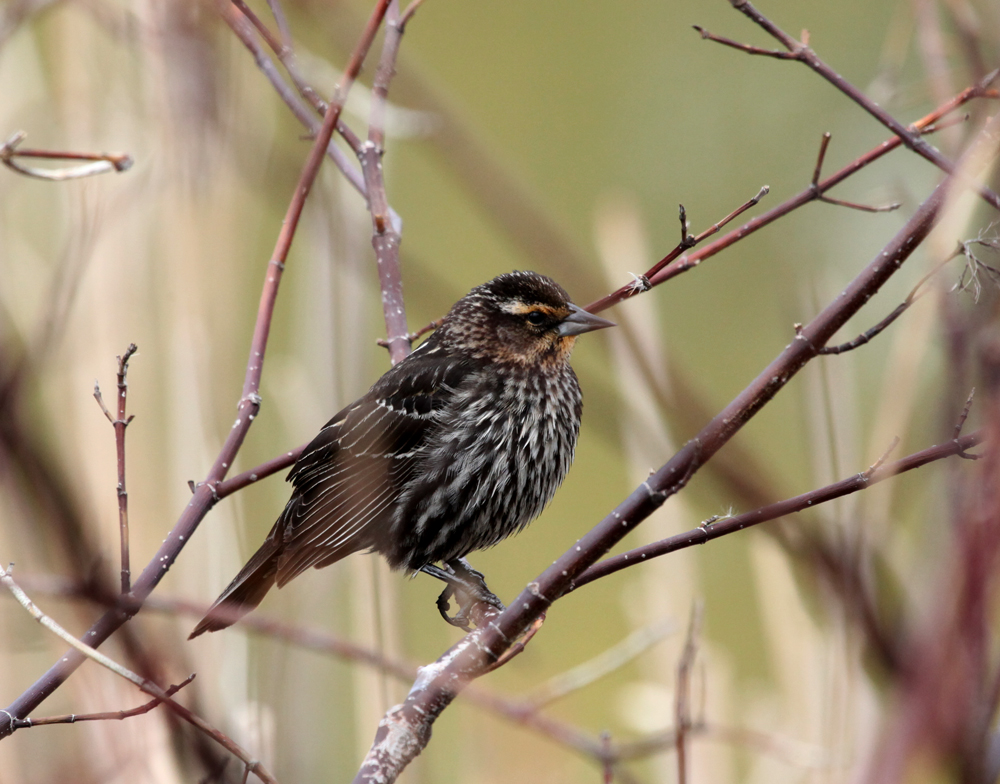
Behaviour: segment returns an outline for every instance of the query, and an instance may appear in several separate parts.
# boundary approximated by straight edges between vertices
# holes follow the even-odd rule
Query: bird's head
[[[591,314],[572,303],[566,291],[551,279],[538,273],[516,271],[501,275],[475,288],[453,306],[439,330],[439,339],[494,361],[528,364],[567,361],[577,335],[615,325],[611,322]]]

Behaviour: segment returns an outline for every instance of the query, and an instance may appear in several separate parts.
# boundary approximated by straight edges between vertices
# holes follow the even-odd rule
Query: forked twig
[[[829,82],[873,117],[899,137],[906,146],[950,175],[958,174],[961,179],[995,209],[1000,210],[1000,196],[985,186],[966,181],[956,165],[919,135],[898,121],[816,55],[809,45],[807,32],[801,42],[788,35],[757,9],[747,0],[730,0],[731,5],[761,27],[784,46],[786,51],[769,50],[738,43],[730,39],[715,35],[700,27],[696,27],[701,37],[750,54],[767,56],[787,60],[793,60],[803,63]],[[995,71],[988,76],[988,83],[993,81],[1000,72]]]
[[[981,443],[985,436],[984,431],[977,431],[966,436],[917,452],[888,465],[883,465],[888,453],[866,470],[841,481],[743,514],[726,516],[718,521],[711,521],[687,532],[604,559],[590,567],[574,580],[572,590],[576,590],[595,580],[677,550],[683,549],[769,521],[815,507],[821,504],[861,490],[899,474],[951,456],[962,456],[969,449]]]
[[[388,0],[377,0],[360,39],[351,56],[299,178],[267,269],[249,354],[242,392],[237,407],[237,418],[204,482],[200,483],[191,501],[187,504],[161,546],[131,588],[135,598],[133,611],[125,612],[118,609],[107,612],[88,631],[85,639],[97,646],[128,620],[164,576],[205,516],[218,499],[215,488],[225,477],[259,409],[261,401],[259,389],[264,359],[281,276],[305,203],[316,177],[348,93],[358,74],[388,7]],[[0,739],[12,732],[12,721],[31,712],[81,664],[85,657],[75,650],[63,657],[0,714]]]
[[[252,772],[266,784],[277,784],[276,780],[266,768],[233,740],[172,699],[170,695],[156,684],[130,670],[94,648],[77,639],[39,609],[15,582],[10,574],[12,564],[6,571],[0,566],[0,581],[13,595],[17,600],[40,624],[67,643],[85,657],[94,661],[137,686],[141,690],[165,704],[173,711],[197,728],[242,761],[248,771]],[[11,723],[18,718],[8,714]]]

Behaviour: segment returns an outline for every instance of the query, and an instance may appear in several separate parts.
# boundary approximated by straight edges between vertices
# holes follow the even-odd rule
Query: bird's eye
[[[533,311],[526,315],[527,322],[534,326],[540,326],[547,322],[546,315],[539,311]]]

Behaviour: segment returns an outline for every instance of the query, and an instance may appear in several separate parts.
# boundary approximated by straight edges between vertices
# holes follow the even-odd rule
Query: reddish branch
[[[733,7],[741,12],[761,27],[784,46],[787,51],[768,50],[744,44],[712,34],[702,28],[694,26],[702,37],[748,53],[802,62],[833,85],[901,139],[907,147],[949,174],[959,173],[959,177],[964,177],[954,163],[948,159],[919,135],[906,127],[839,74],[815,54],[808,45],[808,40],[798,41],[786,33],[754,7],[748,0],[729,0]],[[968,183],[985,201],[1000,211],[1000,196],[984,186]]]
[[[902,137],[896,136],[879,145],[830,176],[819,182],[812,181],[803,191],[696,251],[679,255],[677,247],[641,276],[649,286],[636,286],[635,281],[620,288],[611,294],[588,305],[585,309],[596,313],[644,291],[657,286],[697,266],[705,260],[806,204],[819,199],[828,191],[854,174],[903,144]],[[916,132],[925,131],[943,117],[977,97],[998,98],[997,90],[988,89],[1000,71],[994,71],[978,83],[966,89],[952,99],[910,126]],[[825,145],[820,151],[825,153]]]
[[[392,363],[396,364],[410,354],[411,346],[405,313],[399,255],[401,223],[390,214],[385,188],[382,165],[385,137],[385,117],[389,85],[395,73],[395,66],[404,29],[399,16],[398,0],[392,0],[387,14],[385,35],[382,52],[373,83],[368,138],[359,155],[368,195],[368,205],[373,227],[372,244],[375,251],[382,298],[383,313],[386,326],[388,349]]]
[[[85,643],[95,648],[133,615],[169,569],[201,521],[218,499],[215,488],[224,478],[242,443],[260,405],[258,390],[274,305],[282,272],[301,213],[347,96],[386,12],[389,0],[378,0],[362,35],[349,61],[307,160],[286,214],[268,269],[262,293],[242,392],[237,411],[237,419],[205,481],[198,485],[192,499],[159,549],[133,586],[134,604],[127,610],[110,611],[97,621],[83,637]],[[4,711],[0,711],[0,739],[11,733],[13,720],[26,716],[64,682],[83,660],[78,652],[70,651]]]
[[[14,730],[59,724],[72,724],[80,722],[93,721],[123,720],[148,713],[163,702],[161,698],[156,697],[135,709],[85,714],[70,714],[34,719],[30,718],[18,719],[14,721]],[[193,674],[179,684],[171,686],[163,692],[166,696],[171,697],[195,679]]]
[[[118,482],[117,487],[119,514],[121,569],[121,591],[123,595],[130,593],[131,585],[128,509],[128,498],[125,480],[126,463],[125,458],[125,430],[134,417],[130,416],[126,418],[127,378],[128,362],[137,349],[136,344],[130,344],[123,355],[118,357],[117,388],[117,416],[113,417],[104,403],[99,387],[95,382],[94,396],[105,415],[114,428],[116,444]]]
[[[812,508],[837,498],[854,493],[902,473],[951,456],[965,456],[969,450],[983,442],[985,433],[978,431],[945,443],[928,448],[887,465],[877,465],[841,481],[752,511],[700,526],[689,531],[610,557],[591,566],[574,581],[571,590],[575,590],[595,580],[663,555],[693,546],[769,521]]]

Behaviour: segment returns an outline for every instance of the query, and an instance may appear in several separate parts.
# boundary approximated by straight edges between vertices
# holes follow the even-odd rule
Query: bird
[[[479,285],[454,304],[432,335],[380,378],[365,395],[336,414],[306,446],[288,475],[294,491],[264,542],[211,607],[188,639],[227,627],[257,606],[274,584],[280,588],[311,567],[322,568],[358,551],[378,551],[393,569],[427,573],[446,582],[437,607],[447,621],[468,630],[468,610],[475,601],[484,601],[502,611],[504,605],[487,588],[485,578],[464,560],[469,553],[490,547],[521,530],[540,514],[566,476],[574,457],[582,413],[582,391],[568,360],[578,335],[615,325],[573,304],[567,292],[549,277],[530,271],[513,271]],[[458,599],[459,613],[448,616],[449,598]]]

